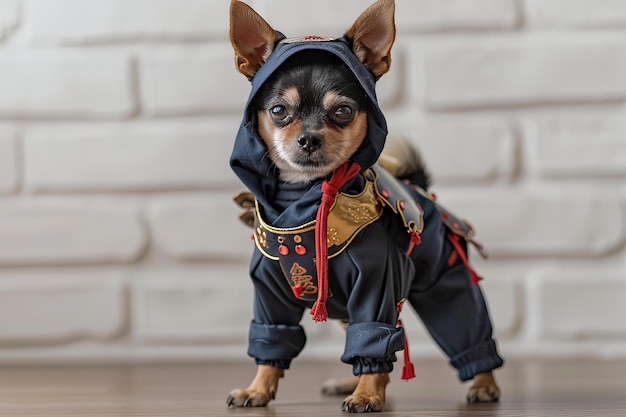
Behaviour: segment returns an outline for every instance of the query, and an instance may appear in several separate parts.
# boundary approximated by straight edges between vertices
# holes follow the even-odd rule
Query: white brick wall
[[[585,0],[528,0],[528,13],[529,23],[534,26],[543,27],[574,28],[597,28],[618,27],[626,25],[626,1],[622,0],[595,0],[592,2]]]
[[[48,44],[88,44],[145,40],[172,40],[191,41],[201,39],[207,40],[214,36],[223,37],[228,28],[228,19],[223,18],[228,12],[228,2],[208,2],[204,0],[108,0],[104,2],[100,0],[60,0],[53,2],[45,0],[27,0],[25,4],[25,30],[32,42]]]
[[[14,192],[17,184],[17,154],[15,136],[14,132],[0,127],[0,195]]]
[[[244,357],[252,293],[246,270],[252,247],[250,232],[236,220],[239,212],[229,197],[242,188],[227,164],[249,85],[234,69],[228,38],[228,1],[184,0],[0,0],[0,362],[174,359]],[[397,0],[398,35],[391,72],[380,81],[378,93],[392,131],[402,133],[421,148],[433,175],[439,200],[473,222],[492,257],[488,262],[472,257],[481,274],[504,355],[589,355],[626,357],[626,224],[626,4],[625,0]],[[278,29],[290,36],[313,34],[339,36],[371,1],[249,1]],[[336,324],[314,324],[304,319],[310,342],[304,356],[338,357],[343,347],[343,333]],[[416,318],[405,314],[414,356],[440,356]]]
[[[135,105],[132,92],[130,59],[124,54],[103,54],[96,52],[71,52],[50,50],[45,52],[5,53],[0,52],[0,113],[6,117],[25,118],[61,117],[66,118],[112,118],[127,117],[134,111]]]

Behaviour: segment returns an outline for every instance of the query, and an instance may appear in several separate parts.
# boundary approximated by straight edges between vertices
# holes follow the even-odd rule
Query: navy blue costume
[[[326,41],[278,42],[269,58],[252,79],[252,88],[231,158],[231,167],[256,199],[255,248],[249,272],[255,287],[254,316],[250,328],[248,353],[259,363],[286,369],[305,345],[306,337],[300,322],[305,311],[313,306],[317,292],[314,233],[317,210],[320,205],[322,179],[307,185],[281,183],[268,155],[266,145],[258,135],[254,101],[257,92],[274,72],[293,55],[308,50],[325,51],[338,57],[350,68],[364,89],[369,102],[367,136],[353,158],[362,167],[362,172],[344,185],[328,221],[328,255],[329,297],[326,303],[329,317],[347,322],[346,345],[341,360],[352,365],[354,375],[392,371],[396,352],[404,348],[404,330],[397,326],[398,306],[405,300],[409,301],[463,380],[471,379],[475,374],[499,367],[504,363],[498,354],[487,309],[479,286],[473,282],[465,257],[471,232],[437,205],[429,194],[415,186],[397,181],[375,164],[383,148],[387,134],[386,121],[377,103],[374,77],[352,53],[348,38]],[[419,232],[421,244],[413,245],[408,231]]]

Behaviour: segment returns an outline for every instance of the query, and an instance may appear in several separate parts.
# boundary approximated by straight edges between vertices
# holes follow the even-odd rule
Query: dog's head
[[[346,58],[332,48],[323,49],[327,38],[309,37],[297,40],[286,40],[252,9],[244,3],[234,0],[231,3],[231,42],[235,52],[237,70],[252,80],[268,61],[279,43],[317,43],[320,48],[305,48],[291,55],[265,76],[249,103],[248,112],[255,112],[256,128],[267,149],[269,156],[280,172],[280,180],[290,182],[306,182],[326,176],[352,157],[362,144],[368,130],[368,117],[373,91],[366,91],[354,68]],[[343,42],[349,46],[349,51],[375,81],[388,71],[391,62],[390,51],[395,37],[394,0],[379,0],[361,14],[344,36]]]

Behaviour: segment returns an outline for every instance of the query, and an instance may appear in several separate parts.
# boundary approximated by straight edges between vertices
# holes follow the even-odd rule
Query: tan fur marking
[[[286,103],[287,104],[293,108],[297,108],[299,106],[300,102],[300,95],[298,89],[294,86],[295,87],[290,87],[285,90],[284,91],[281,96],[281,97]]]
[[[330,91],[324,94],[323,101],[323,105],[325,109],[330,110],[335,107],[342,104],[348,104],[355,108],[356,103],[351,99],[344,96],[340,95],[333,91]]]

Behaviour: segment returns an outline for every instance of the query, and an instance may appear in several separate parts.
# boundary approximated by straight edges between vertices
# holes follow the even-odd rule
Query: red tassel
[[[314,322],[320,322],[327,321],[328,317],[327,308],[326,310],[325,300],[322,302],[318,297],[318,299],[314,304],[312,308],[310,313],[313,317]]]
[[[453,233],[449,232],[447,236],[452,245],[456,252],[463,262],[471,277],[471,283],[475,284],[482,280],[483,278],[477,274],[474,270],[470,265],[466,254],[459,242],[460,236]]]
[[[413,363],[409,360],[407,363],[406,356],[407,356],[405,353],[405,363],[403,368],[402,375],[401,379],[407,381],[410,379],[415,378],[415,374],[414,367]]]
[[[310,312],[314,321],[318,322],[327,320],[328,316],[325,304],[328,296],[328,253],[327,230],[327,219],[330,209],[334,202],[340,188],[360,172],[361,167],[354,162],[351,166],[348,161],[334,171],[329,181],[322,182],[322,195],[320,207],[318,209],[316,220],[316,256],[318,287],[318,297]]]
[[[410,359],[409,345],[407,337],[405,333],[404,340],[404,364],[401,379],[407,381],[415,377],[415,373],[414,366]],[[402,321],[398,318],[397,323],[397,327],[403,327]]]

